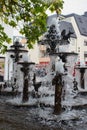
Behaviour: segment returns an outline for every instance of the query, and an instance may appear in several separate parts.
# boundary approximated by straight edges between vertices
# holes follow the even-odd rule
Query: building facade
[[[69,48],[69,51],[78,53],[78,57],[77,62],[81,63],[79,64],[83,64],[86,63],[87,65],[87,12],[86,12],[82,15],[78,15],[73,13],[73,14],[66,15],[64,16],[65,15],[60,15],[59,18],[59,20],[60,18],[59,23],[56,23],[55,20],[57,19],[57,15],[55,14],[48,17],[47,21],[47,25],[49,26],[53,24],[59,24],[57,27],[59,26],[59,30],[58,30],[61,35],[62,30],[65,29],[67,34],[69,31],[69,29],[72,33],[73,31],[73,35],[71,35]]]
[[[74,33],[71,36],[70,40],[69,51],[78,53],[79,54],[78,57],[78,62],[87,62],[87,12],[86,12],[82,15],[72,14],[64,16],[64,15],[59,16],[59,20],[58,22],[54,21],[57,19],[57,15],[55,14],[48,17],[47,22],[47,26],[51,26],[50,25],[55,23],[57,26],[58,31],[57,29],[58,32],[59,30],[59,36],[64,28],[68,34],[69,30]],[[37,64],[46,64],[50,62],[50,61],[49,57],[45,55],[46,51],[46,49],[43,45],[41,46],[37,45],[39,44],[37,42],[34,46],[34,48],[29,50],[28,57],[29,55],[29,60],[36,63]],[[21,37],[21,35],[19,34],[17,30],[12,30],[14,29],[8,26],[3,24],[4,28],[5,26],[5,31],[12,39],[13,41],[13,37]],[[9,63],[6,64],[9,65]]]
[[[72,14],[64,16],[64,19],[63,20],[71,23],[75,31],[76,37],[77,37],[75,41],[73,41],[73,48],[77,48],[74,50],[79,54],[78,61],[80,61],[80,63],[85,62],[87,62],[87,12],[86,12],[82,15]]]

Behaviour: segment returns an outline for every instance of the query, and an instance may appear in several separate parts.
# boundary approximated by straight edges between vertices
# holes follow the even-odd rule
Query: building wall
[[[37,43],[35,43],[33,47],[33,49],[29,49],[29,57],[31,61],[36,63],[37,65],[39,63],[39,59],[40,55],[39,47]]]
[[[72,47],[71,45],[71,50],[73,50],[79,54],[78,57],[78,61],[82,62],[87,61],[87,58],[84,57],[84,53],[87,53],[87,45],[84,45],[84,41],[87,41],[87,37],[80,34],[79,30],[74,17],[72,16],[73,17],[69,17],[62,20],[64,20],[68,22],[71,22],[75,31],[77,38],[75,41],[71,40],[72,42],[71,41]]]
[[[11,79],[13,72],[13,64],[12,59],[11,59],[9,54],[7,52],[5,55],[5,66],[4,70],[5,68],[4,75],[4,79],[5,81],[10,80],[11,80]]]
[[[74,17],[72,16],[73,17],[69,17],[62,20],[64,21],[71,22],[75,31],[77,38],[72,38],[70,39],[70,43],[69,50],[73,52],[77,52],[79,54],[78,57],[78,61],[85,61],[83,60],[87,61],[87,56],[85,57],[84,58],[84,53],[86,56],[87,52],[87,45],[84,45],[84,41],[87,41],[87,37],[86,36],[82,36],[80,33]],[[34,44],[34,48],[33,49],[29,49],[29,55],[28,56],[30,61],[35,62],[37,65],[39,63],[39,59],[41,56],[41,52],[40,52],[38,44],[36,44],[38,43]],[[3,25],[5,28],[6,33],[13,39],[14,36],[21,36],[16,29],[12,30],[14,29],[12,28],[7,25]],[[5,67],[5,71],[9,70],[8,69],[8,62],[6,61],[7,66],[7,70]],[[6,75],[5,74],[5,79],[8,79],[6,77],[8,76]]]
[[[84,62],[85,60],[87,63],[87,37],[86,36],[82,36],[82,45],[83,43],[82,48],[83,46],[82,50],[82,54],[84,58]]]

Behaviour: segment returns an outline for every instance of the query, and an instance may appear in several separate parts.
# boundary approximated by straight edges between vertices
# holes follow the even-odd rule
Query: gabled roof
[[[73,14],[68,15],[64,16],[67,18],[68,17],[72,17],[73,16],[74,17],[76,22],[81,35],[87,36],[87,13],[86,11],[84,15],[78,15],[73,13]]]

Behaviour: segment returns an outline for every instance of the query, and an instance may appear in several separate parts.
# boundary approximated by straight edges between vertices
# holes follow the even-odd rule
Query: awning
[[[39,59],[39,64],[46,64],[44,65],[49,64],[50,60],[50,58],[48,57],[43,57]]]

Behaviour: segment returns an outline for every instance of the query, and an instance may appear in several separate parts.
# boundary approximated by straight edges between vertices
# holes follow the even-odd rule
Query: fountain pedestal
[[[56,74],[52,81],[52,85],[55,85],[55,96],[54,109],[54,113],[56,114],[60,114],[62,110],[61,100],[62,100],[63,85],[63,80],[62,76],[66,75],[67,73],[66,74],[67,71],[65,70],[67,70],[66,66],[64,66],[63,65],[64,69],[65,72],[59,73],[60,72],[56,72]],[[65,63],[67,63],[67,57],[70,56],[75,55],[76,57],[77,53],[67,52],[58,52],[60,53],[55,53],[49,54],[55,56],[59,56],[62,61],[64,64],[65,65]]]
[[[52,81],[52,85],[55,85],[55,100],[54,113],[56,114],[60,114],[61,110],[62,112],[61,100],[62,90],[63,86],[62,81],[62,75],[60,74],[56,74]]]
[[[36,63],[32,62],[19,62],[18,64],[22,65],[21,71],[23,72],[23,77],[24,81],[23,92],[22,102],[27,102],[29,98],[28,94],[29,80],[28,73],[29,75],[29,67],[30,65],[34,65]]]
[[[87,68],[87,66],[78,66],[74,68],[77,69],[80,71],[80,84],[82,89],[85,89],[85,82],[84,84],[85,78],[84,77],[85,71]]]
[[[20,59],[23,59],[23,54],[27,54],[26,53],[28,54],[28,50],[24,48],[25,47],[21,45],[23,44],[19,43],[19,41],[17,41],[13,43],[14,44],[9,47],[11,48],[6,51],[10,54],[10,58],[12,59],[12,70],[13,76],[12,74],[10,81],[11,79],[12,84],[16,84],[17,85],[18,77],[17,79],[18,72],[18,68],[17,61],[18,63]],[[8,72],[8,81],[9,83],[9,71]],[[10,65],[11,64],[7,64],[9,65],[8,68],[9,70]],[[13,82],[12,82],[12,78],[13,80]],[[7,62],[9,63],[9,61]],[[15,81],[15,79],[16,79],[16,80]],[[8,84],[8,85],[9,85],[10,84]],[[14,86],[13,85],[13,87],[14,87]],[[18,87],[19,86],[17,86],[17,87]]]
[[[42,40],[42,41],[39,42],[39,44],[48,45],[47,47],[46,54],[47,52],[50,56],[51,54],[51,61],[52,59],[54,60],[50,62],[50,68],[52,73],[52,71],[54,72],[55,70],[56,74],[53,79],[52,82],[53,85],[55,85],[55,100],[54,109],[54,113],[58,114],[60,113],[62,108],[61,103],[62,90],[63,84],[62,79],[62,75],[66,73],[64,72],[67,71],[66,65],[65,64],[67,61],[67,56],[75,54],[74,55],[76,54],[72,52],[60,52],[60,50],[59,46],[63,45],[67,45],[69,44],[69,40],[71,35],[72,34],[74,33],[69,30],[69,32],[66,36],[66,32],[65,28],[61,33],[61,37],[59,34],[60,33],[57,29],[57,26],[54,24],[53,24],[49,27],[48,31]],[[55,61],[55,57],[52,58],[52,56],[59,56],[61,65],[57,63],[60,61],[56,60],[58,61]],[[59,19],[56,20],[58,20],[57,23],[58,24]],[[55,64],[56,62],[56,66]]]
[[[80,75],[81,73],[80,82],[81,86],[84,90],[85,87],[84,82],[84,77],[85,69],[84,68],[80,68]]]

